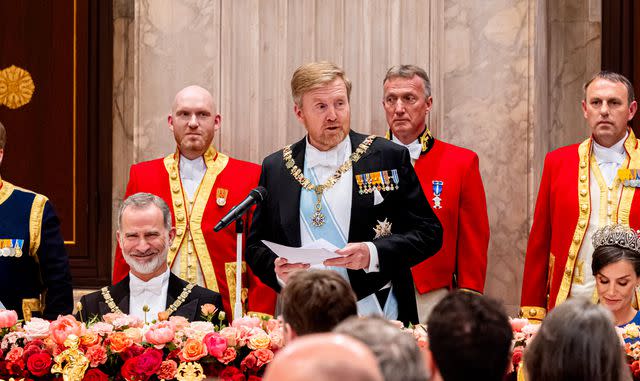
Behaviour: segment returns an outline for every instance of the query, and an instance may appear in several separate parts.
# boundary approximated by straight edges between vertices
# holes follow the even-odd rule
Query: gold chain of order
[[[175,312],[186,300],[186,299],[191,292],[195,285],[194,283],[189,283],[184,288],[181,293],[173,303],[166,309],[165,313],[169,316]],[[115,303],[110,294],[108,287],[103,287],[101,290],[102,295],[107,305],[110,309],[112,313],[124,314]]]
[[[343,174],[350,170],[353,164],[358,161],[367,150],[375,138],[373,134],[366,138],[340,167],[323,184],[314,185],[309,179],[305,177],[303,172],[295,163],[292,156],[291,145],[287,145],[283,150],[283,158],[285,165],[290,171],[292,175],[300,184],[304,189],[315,192],[317,199],[314,209],[315,211],[311,217],[311,222],[314,227],[321,227],[325,222],[325,217],[322,211],[322,195],[324,191],[329,189],[339,181]]]
[[[290,172],[296,181],[298,181],[304,189],[314,191],[320,195],[326,190],[330,189],[341,177],[345,173],[351,168],[353,163],[357,162],[365,152],[366,152],[376,136],[375,135],[371,135],[366,138],[350,156],[324,184],[318,185],[314,185],[310,180],[305,177],[303,172],[295,163],[292,157],[291,145],[285,146],[283,150],[283,158],[286,167]]]

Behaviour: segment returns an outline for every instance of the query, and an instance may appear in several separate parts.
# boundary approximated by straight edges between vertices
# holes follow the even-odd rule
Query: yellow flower
[[[636,338],[640,337],[640,331],[639,327],[635,324],[631,323],[633,324],[629,324],[624,327],[625,331],[624,334],[628,336],[630,338]]]
[[[28,103],[31,99],[35,89],[35,85],[31,76],[26,70],[13,65],[0,71],[0,104],[3,104],[12,109],[18,108]]]
[[[270,337],[263,331],[261,331],[253,335],[249,338],[248,346],[249,348],[254,350],[261,349],[268,349],[271,341]]]

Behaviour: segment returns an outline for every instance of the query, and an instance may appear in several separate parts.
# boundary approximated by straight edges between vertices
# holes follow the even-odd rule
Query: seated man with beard
[[[118,283],[82,297],[80,301],[82,308],[78,313],[85,320],[95,316],[99,318],[108,313],[122,313],[132,315],[149,322],[153,320],[163,320],[172,315],[182,316],[191,321],[201,319],[201,306],[208,303],[215,305],[218,310],[222,310],[221,296],[215,292],[185,281],[170,272],[167,263],[167,253],[177,231],[172,227],[170,210],[162,199],[149,193],[136,193],[125,200],[119,211],[117,238],[125,260],[130,267],[129,275]]]

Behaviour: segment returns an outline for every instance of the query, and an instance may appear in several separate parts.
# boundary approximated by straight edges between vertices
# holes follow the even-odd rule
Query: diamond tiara
[[[592,238],[593,247],[596,249],[601,246],[616,246],[629,249],[634,251],[640,254],[640,238],[637,232],[627,226],[618,224],[603,226],[595,232]]]

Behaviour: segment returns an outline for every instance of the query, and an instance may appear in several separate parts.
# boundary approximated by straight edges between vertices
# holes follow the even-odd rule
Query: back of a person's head
[[[268,365],[264,375],[263,381],[305,381],[309,380],[320,381],[384,381],[374,354],[363,343],[351,337],[334,333],[323,333],[321,334],[311,334],[297,339],[278,352],[272,362]]]
[[[579,381],[617,381],[629,379],[629,372],[626,368],[620,340],[616,333],[611,315],[604,307],[594,304],[587,300],[575,299],[566,302],[553,309],[545,319],[536,335],[525,351],[524,361],[527,381],[562,381],[566,380]]]
[[[382,318],[376,317],[352,317],[337,325],[334,332],[350,336],[362,342],[369,347],[376,357],[380,366],[385,381],[428,381],[428,376],[423,357],[412,335],[402,331],[397,327]]]
[[[298,336],[312,333],[329,332],[339,323],[349,317],[357,314],[357,299],[348,282],[335,271],[327,270],[299,271],[292,275],[281,293],[282,315],[285,322],[289,324]]]
[[[501,381],[505,375],[510,358],[512,332],[508,317],[502,305],[497,301],[486,297],[465,292],[457,291],[448,294],[433,310],[428,320],[427,328],[430,352],[444,381],[464,381],[474,379],[490,381]]]

